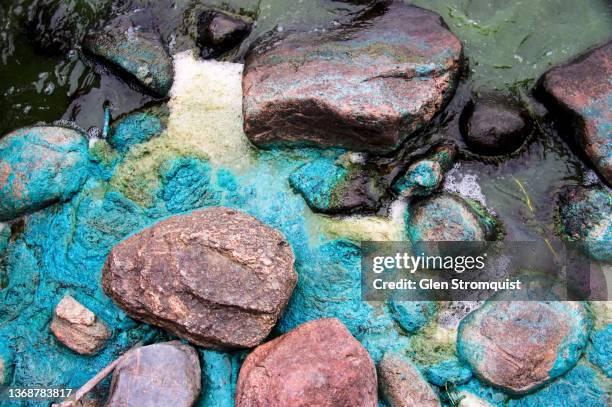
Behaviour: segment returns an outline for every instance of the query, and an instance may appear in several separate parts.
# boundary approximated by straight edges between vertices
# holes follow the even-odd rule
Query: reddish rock
[[[609,185],[612,185],[612,81],[612,41],[607,44],[583,55],[567,65],[553,69],[544,75],[540,83],[540,88],[543,93],[544,101],[557,112],[562,120],[573,133],[576,143]]]
[[[57,339],[66,346],[78,354],[91,355],[97,353],[105,344],[110,337],[110,331],[104,323],[98,320],[94,313],[92,312],[70,296],[65,296],[56,307],[50,329]]]
[[[188,407],[193,406],[199,395],[201,387],[201,370],[197,353],[194,348],[176,341],[141,347],[130,352],[115,368],[111,384],[110,396],[105,407],[152,407],[161,406]]]
[[[431,387],[418,370],[406,359],[395,353],[386,353],[379,363],[378,368],[379,385],[382,397],[389,407],[438,407],[441,405],[438,397]]]
[[[338,319],[320,319],[303,324],[284,335],[258,347],[247,357],[239,373],[236,392],[236,407],[266,407],[270,406],[299,407],[315,406],[322,407],[352,406],[367,407],[377,407],[377,383],[375,367],[368,353]]]
[[[399,2],[381,2],[354,22],[323,33],[292,33],[272,45],[261,46],[251,51],[246,60],[243,81],[243,105],[246,135],[258,147],[278,144],[327,146],[339,146],[360,151],[388,152],[397,147],[403,139],[423,127],[441,109],[452,92],[461,66],[462,47],[460,42],[445,26],[440,16],[432,12]]]
[[[222,207],[214,207],[184,215],[173,216],[127,239],[113,248],[103,269],[103,287],[105,292],[132,317],[168,330],[198,345],[210,348],[246,348],[258,345],[269,333],[287,304],[298,278],[293,266],[294,256],[288,243],[281,234],[245,213]]]

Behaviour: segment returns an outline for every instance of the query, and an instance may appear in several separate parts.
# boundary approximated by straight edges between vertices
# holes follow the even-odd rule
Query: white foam
[[[460,164],[456,163],[453,167],[446,175],[445,180],[443,185],[443,189],[448,192],[452,192],[479,202],[484,206],[486,206],[486,200],[484,195],[478,182],[478,178],[476,174],[466,173],[462,172]]]

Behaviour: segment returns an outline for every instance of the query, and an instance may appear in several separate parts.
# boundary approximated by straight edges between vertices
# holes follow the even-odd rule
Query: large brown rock
[[[375,367],[368,353],[338,319],[322,319],[309,322],[302,325],[284,335],[258,347],[247,357],[239,373],[236,392],[236,407],[267,407],[272,406],[295,407],[335,407],[339,406],[372,407],[377,406],[377,383]]]
[[[540,89],[543,93],[544,101],[557,112],[566,126],[573,134],[576,143],[609,185],[612,185],[612,45],[612,41],[583,55],[571,63],[554,69],[545,74],[540,82]]]
[[[379,385],[381,392],[383,398],[389,407],[438,407],[441,405],[438,397],[431,387],[416,368],[406,359],[395,353],[386,353],[378,365]]]
[[[195,349],[177,341],[146,346],[134,350],[127,354],[114,370],[109,399],[105,407],[157,407],[161,406],[188,407],[193,406],[198,397],[201,387],[201,373],[199,359]]]
[[[50,328],[52,332],[59,341],[78,354],[91,355],[97,353],[105,344],[110,337],[111,333],[105,324],[98,319],[95,314],[81,304],[70,296],[65,296],[56,307]]]
[[[103,268],[103,287],[105,292],[132,317],[166,329],[198,345],[211,348],[246,348],[258,345],[269,333],[287,304],[298,278],[293,266],[294,256],[288,243],[281,234],[245,213],[222,207],[214,207],[184,215],[174,216],[125,240],[113,248]]]
[[[452,92],[461,66],[462,47],[460,42],[445,26],[441,18],[435,13],[399,2],[381,2],[351,24],[321,33],[293,33],[273,44],[254,48],[247,57],[243,76],[245,131],[250,140],[258,146],[281,144],[297,145],[338,146],[360,151],[386,152],[394,149],[410,134],[422,128],[441,109]]]

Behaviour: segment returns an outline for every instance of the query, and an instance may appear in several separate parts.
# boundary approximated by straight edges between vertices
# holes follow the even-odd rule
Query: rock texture
[[[127,20],[120,17],[110,22],[102,31],[86,36],[82,45],[84,51],[107,62],[135,79],[143,87],[160,96],[167,95],[172,85],[174,73],[172,60],[161,41],[158,34],[142,31],[135,27]]]
[[[282,235],[245,213],[222,207],[214,207],[184,215],[173,216],[127,239],[113,248],[103,268],[103,287],[105,292],[132,317],[166,329],[198,345],[211,348],[246,348],[258,345],[269,333],[287,304],[297,280],[292,250]]]
[[[377,406],[377,383],[375,367],[368,353],[338,319],[322,319],[312,321],[299,326],[286,334],[256,348],[246,359],[239,374],[236,392],[236,407],[266,407],[270,406],[299,407],[315,406],[324,407],[349,406],[372,407]]]
[[[584,305],[578,302],[502,301],[488,301],[485,305],[468,315],[459,326],[457,347],[458,355],[463,362],[467,363],[479,378],[512,394],[525,394],[541,386],[566,372],[576,364],[587,342],[589,321]]]
[[[110,331],[105,324],[97,319],[96,315],[77,301],[72,296],[65,296],[56,307],[50,329],[57,339],[66,346],[77,353],[85,355],[92,355],[98,352],[105,344],[111,335]]]
[[[80,189],[87,175],[88,155],[88,147],[87,140],[81,132],[69,128],[48,126],[36,126],[20,129],[8,134],[0,139],[0,221],[10,220],[22,215],[32,212],[59,201],[67,200]]]
[[[198,34],[197,43],[201,49],[203,58],[214,58],[235,47],[248,35],[251,29],[251,24],[242,19],[219,11],[211,10],[202,13],[198,19],[197,30]]]
[[[111,384],[110,395],[105,407],[151,407],[160,406],[189,407],[194,405],[199,395],[201,387],[201,373],[198,355],[195,349],[179,342],[176,341],[145,346],[129,352],[115,369]]]
[[[379,386],[382,397],[389,407],[437,407],[441,406],[438,397],[431,387],[423,377],[416,367],[411,364],[407,359],[397,354],[388,352],[383,357],[379,363],[377,368],[379,379]]]
[[[557,221],[559,234],[565,239],[574,242],[590,257],[595,260],[608,262],[612,261],[612,194],[604,188],[596,187],[589,187],[574,186],[564,188],[561,192],[559,199],[559,205]]]
[[[544,75],[540,82],[540,89],[543,94],[544,101],[558,113],[563,123],[569,122],[569,126],[563,126],[572,132],[576,143],[609,185],[612,185],[612,81],[612,41],[603,46],[589,52],[567,65],[553,69]]]
[[[446,27],[438,14],[399,2],[380,2],[348,26],[341,26],[323,33],[291,33],[282,40],[256,48],[247,56],[243,78],[245,131],[250,140],[259,147],[278,144],[327,146],[341,146],[356,151],[388,152],[394,149],[407,137],[424,126],[444,105],[453,90],[461,65],[462,47],[460,42]]]
[[[463,198],[457,195],[442,193],[416,202],[410,206],[409,210],[407,231],[411,241],[415,242],[424,241],[478,241],[493,240],[496,236],[498,229],[497,221],[488,211],[475,201]]]
[[[517,150],[524,144],[532,129],[531,123],[528,115],[517,102],[506,96],[495,94],[485,94],[469,102],[464,109],[460,119],[461,133],[469,148],[477,154],[490,156],[508,154]]]

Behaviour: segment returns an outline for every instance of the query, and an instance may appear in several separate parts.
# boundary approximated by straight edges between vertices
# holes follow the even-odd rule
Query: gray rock
[[[248,35],[251,29],[251,24],[240,18],[215,10],[209,10],[202,13],[198,20],[198,34],[197,43],[202,51],[202,57],[207,58],[214,58],[235,47]]]

